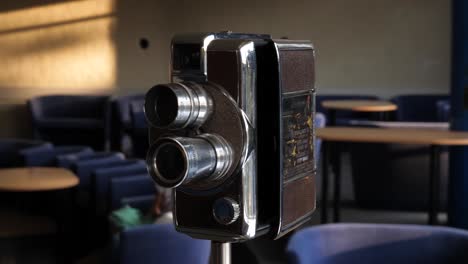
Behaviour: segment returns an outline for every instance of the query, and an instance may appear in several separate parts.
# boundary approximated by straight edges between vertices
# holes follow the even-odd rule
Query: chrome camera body
[[[269,35],[222,33],[181,34],[173,38],[171,76],[173,83],[156,85],[147,92],[145,103],[145,113],[150,126],[150,146],[147,157],[148,169],[155,182],[163,187],[174,188],[174,221],[177,230],[193,237],[222,242],[240,242],[265,234],[278,238],[310,219],[315,207],[314,111],[315,107],[314,69],[314,48],[309,41],[273,40]]]

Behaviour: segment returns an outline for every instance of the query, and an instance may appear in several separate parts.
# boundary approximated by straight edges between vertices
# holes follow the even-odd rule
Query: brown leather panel
[[[281,50],[279,54],[280,54],[281,84],[282,88],[282,92],[293,92],[303,90],[310,90],[314,88],[313,85],[315,80],[314,51],[311,49],[306,49],[304,50]]]
[[[283,227],[306,215],[315,209],[315,184],[314,175],[309,176],[287,183],[284,187],[283,207],[282,218],[283,218],[282,225]]]

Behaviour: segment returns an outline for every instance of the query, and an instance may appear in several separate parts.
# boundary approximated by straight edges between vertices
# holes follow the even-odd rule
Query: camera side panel
[[[277,229],[277,237],[284,235],[310,219],[316,205],[315,194],[315,180],[316,170],[314,152],[315,127],[314,123],[315,109],[315,85],[314,50],[312,44],[306,41],[278,40],[274,42],[278,51],[281,93],[280,122],[280,133],[281,137],[280,146],[281,164],[280,191],[280,208],[279,223]]]

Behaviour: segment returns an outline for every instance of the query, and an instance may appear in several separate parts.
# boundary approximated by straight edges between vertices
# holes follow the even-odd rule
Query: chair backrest
[[[97,96],[89,95],[50,95],[32,98],[27,102],[32,116],[32,127],[35,138],[47,140],[57,145],[69,145],[74,144],[87,145],[99,150],[107,150],[109,146],[110,128],[110,109],[109,96],[101,95]]]
[[[113,118],[114,118],[118,119],[116,121],[124,127],[128,129],[131,125],[131,103],[135,101],[144,101],[145,95],[143,94],[134,94],[132,95],[122,96],[116,97],[112,99],[112,104]]]
[[[109,189],[111,180],[115,178],[119,178],[137,174],[147,174],[146,163],[142,160],[127,160],[127,162],[121,163],[116,166],[101,168],[94,171],[93,179],[94,178],[93,190],[95,199],[96,209],[97,214],[107,213],[109,208],[109,202],[108,202],[110,195]],[[133,186],[127,186],[130,188]]]
[[[116,166],[125,162],[125,158],[123,154],[119,152],[109,152],[104,156],[100,156],[95,158],[89,159],[85,159],[79,160],[72,164],[72,169],[76,174],[80,180],[78,187],[81,188],[89,188],[92,182],[92,176],[94,171],[100,168]]]
[[[125,199],[130,199],[134,197],[149,196],[149,200],[150,204],[154,201],[155,195],[157,192],[157,190],[154,183],[150,177],[146,172],[145,174],[131,175],[124,177],[120,177],[111,179],[110,184],[110,194],[111,208],[116,209],[122,207],[125,203]],[[149,208],[141,208],[145,210]]]
[[[78,95],[49,95],[32,98],[28,102],[33,119],[44,118],[84,118],[103,119],[109,110],[108,100],[109,102],[109,96]]]
[[[53,145],[50,143],[42,141],[35,140],[7,138],[3,139],[0,139],[0,168],[12,167],[25,166],[26,161],[23,154],[29,151],[46,151],[52,149]]]
[[[120,96],[112,98],[112,127],[111,131],[112,145],[112,149],[122,151],[124,146],[123,145],[123,139],[126,133],[130,133],[129,132],[132,126],[131,109],[131,103],[134,101],[140,101],[144,100],[145,96],[144,94],[134,94],[132,95]]]
[[[172,224],[156,224],[130,228],[122,231],[120,238],[120,264],[141,264],[154,263],[177,264],[187,263],[194,264],[207,264],[209,260],[210,250],[210,241],[206,240],[200,240],[194,239],[184,234],[177,232]]]
[[[140,101],[135,101],[131,103],[131,110],[132,126],[131,130],[132,146],[133,148],[132,153],[134,157],[145,158],[149,145],[148,130],[148,126],[146,118],[143,109],[144,104],[144,100],[138,100]]]
[[[440,100],[449,100],[449,96],[441,94],[423,95],[410,94],[408,95],[401,95],[390,99],[397,105],[396,118],[397,121],[410,121],[431,122],[438,121],[437,116],[437,107],[436,103]]]
[[[383,264],[397,263],[401,264],[418,263],[432,264],[445,263],[468,263],[468,231],[444,227],[408,225],[362,224],[330,224],[306,228],[295,233],[291,238],[287,247],[287,255],[291,264],[372,264],[376,263]]]
[[[25,166],[53,166],[57,165],[57,157],[61,155],[72,154],[90,154],[94,152],[90,147],[84,146],[54,146],[53,148],[49,148],[43,149],[44,148],[37,149],[39,148],[26,149],[21,151],[21,155],[24,162]]]
[[[324,114],[317,112],[315,118],[315,127],[317,128],[321,128],[325,127],[326,123],[326,118]],[[314,153],[317,164],[319,160],[321,147],[322,141],[321,139],[316,137],[315,142],[315,148]]]
[[[436,102],[437,112],[437,121],[442,122],[448,122],[450,121],[451,111],[451,105],[450,100],[440,100]]]
[[[132,102],[131,103],[130,108],[131,118],[132,128],[141,129],[147,129],[148,127],[147,121],[144,112],[144,100],[136,100]]]
[[[81,153],[65,154],[57,156],[57,166],[60,167],[69,169],[73,169],[74,164],[80,161],[90,160],[104,158],[108,157],[110,154],[119,156],[122,161],[125,157],[122,153],[118,152],[94,152],[92,153]]]

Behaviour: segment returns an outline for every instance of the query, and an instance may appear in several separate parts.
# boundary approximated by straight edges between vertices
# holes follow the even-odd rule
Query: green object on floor
[[[120,229],[124,229],[141,225],[150,223],[151,222],[149,218],[145,216],[144,216],[141,211],[135,208],[134,208],[127,205],[125,206],[112,212],[110,216],[111,221],[116,227]]]

